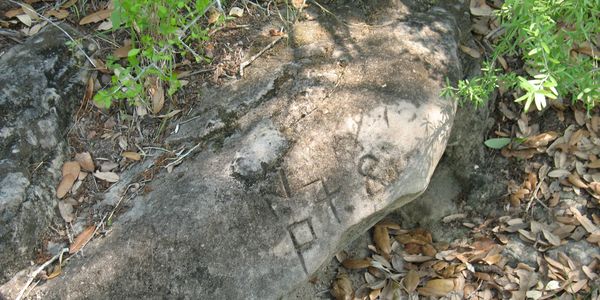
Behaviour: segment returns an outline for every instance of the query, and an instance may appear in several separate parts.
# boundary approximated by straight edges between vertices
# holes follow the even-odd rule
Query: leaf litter
[[[553,106],[545,114],[545,118],[556,118],[559,125],[540,124],[536,116],[515,113],[510,105],[500,101],[498,107],[504,123],[496,132],[496,136],[486,141],[487,146],[520,166],[511,173],[513,179],[508,182],[506,199],[506,215],[499,217],[489,217],[481,222],[471,222],[468,214],[459,212],[439,220],[443,225],[461,224],[470,230],[466,236],[447,244],[434,241],[426,230],[403,228],[387,219],[372,227],[370,254],[363,257],[354,257],[343,260],[338,272],[346,274],[363,274],[362,279],[352,281],[354,299],[416,299],[420,298],[447,299],[600,299],[600,255],[594,254],[579,262],[570,249],[573,243],[585,243],[585,248],[594,249],[600,248],[600,217],[597,212],[600,201],[600,116],[596,110],[589,112],[577,107]],[[520,257],[507,256],[506,247],[518,241],[524,244],[525,250],[538,254],[535,261],[523,262]],[[472,9],[485,16],[485,1],[471,1]],[[536,217],[534,210],[544,210],[550,217]],[[484,21],[478,30],[484,32],[483,27]]]

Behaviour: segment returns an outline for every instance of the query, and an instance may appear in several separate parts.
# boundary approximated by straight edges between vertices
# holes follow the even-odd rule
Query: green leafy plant
[[[106,65],[113,73],[111,87],[100,91],[95,95],[94,101],[100,106],[109,108],[115,101],[124,99],[137,106],[148,106],[148,85],[154,82],[155,87],[165,82],[168,86],[167,95],[173,95],[181,85],[174,71],[177,58],[191,54],[198,61],[205,59],[193,49],[195,43],[208,39],[207,30],[199,25],[198,21],[207,11],[211,5],[211,0],[115,0],[111,19],[114,29],[122,28],[128,30],[131,36],[131,47],[124,62],[110,56]]]
[[[512,140],[511,138],[493,138],[485,141],[484,142],[485,145],[490,148],[495,149],[501,149],[510,144]]]
[[[598,80],[598,61],[599,53],[593,53],[600,35],[600,0],[534,0],[530,1],[506,0],[499,13],[502,26],[505,31],[496,46],[488,62],[483,69],[483,74],[470,80],[459,81],[456,88],[448,87],[444,90],[446,95],[458,97],[478,105],[484,103],[499,81],[504,81],[507,88],[519,88],[523,94],[514,101],[523,103],[525,112],[534,104],[537,109],[541,110],[547,105],[548,99],[564,98],[582,102],[589,110],[600,101],[600,86]],[[500,74],[494,69],[489,69],[497,59],[506,55],[519,55],[524,61],[524,74]]]

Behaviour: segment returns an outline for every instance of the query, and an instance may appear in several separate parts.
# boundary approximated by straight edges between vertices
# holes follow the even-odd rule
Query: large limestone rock
[[[59,278],[50,281],[33,293],[45,299],[122,299],[145,298],[230,299],[273,299],[283,296],[316,271],[341,247],[366,230],[389,212],[402,206],[424,191],[445,147],[455,112],[454,103],[438,97],[447,77],[455,81],[461,74],[457,51],[459,31],[452,13],[440,8],[430,8],[416,2],[409,5],[399,1],[384,1],[363,12],[341,6],[330,9],[347,23],[340,23],[326,15],[314,21],[301,21],[290,35],[292,48],[281,42],[246,70],[244,79],[215,90],[206,89],[194,118],[180,124],[169,140],[173,147],[185,146],[194,150],[169,174],[163,174],[153,181],[149,193],[130,200],[130,210],[119,218],[106,238],[95,240],[84,249],[85,256],[71,260]]]
[[[60,175],[60,169],[66,148],[65,137],[74,105],[81,99],[86,70],[84,57],[70,50],[66,43],[69,40],[64,33],[55,27],[48,25],[44,30],[24,43],[13,48],[0,57],[0,131],[0,266],[0,282],[4,282],[34,259],[35,249],[41,246],[43,234],[49,230],[48,225],[55,214],[56,198],[54,194],[54,187]],[[75,36],[74,31],[66,26],[60,25]]]

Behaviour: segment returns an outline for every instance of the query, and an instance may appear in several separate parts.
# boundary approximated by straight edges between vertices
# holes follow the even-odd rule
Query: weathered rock
[[[282,297],[329,261],[334,253],[391,211],[400,207],[424,191],[445,147],[455,111],[454,103],[438,97],[447,77],[459,79],[461,71],[456,53],[458,30],[451,14],[441,8],[433,8],[425,13],[408,13],[399,18],[379,13],[352,19],[353,25],[337,23],[327,15],[317,21],[301,22],[290,35],[296,48],[289,51],[282,42],[273,49],[276,55],[264,55],[246,71],[246,78],[218,89],[203,91],[204,98],[195,121],[180,125],[179,132],[189,134],[168,139],[173,142],[189,142],[188,148],[197,145],[195,156],[190,155],[170,174],[155,179],[151,193],[131,200],[133,207],[115,223],[109,236],[86,245],[84,258],[72,260],[59,278],[49,281],[36,294],[46,299],[115,298],[269,299]],[[396,14],[402,3],[382,1],[374,4]],[[309,43],[293,37],[310,27],[315,36]],[[312,43],[325,51],[299,51]],[[362,24],[366,18],[375,25]],[[333,11],[343,17],[344,12]]]
[[[55,214],[55,204],[54,187],[60,174],[60,168],[66,148],[65,137],[73,106],[81,99],[82,93],[83,79],[86,72],[81,58],[71,52],[66,44],[68,39],[62,32],[53,26],[48,25],[44,30],[21,45],[16,46],[0,57],[0,129],[0,266],[0,282],[4,282],[25,266],[33,259],[35,247],[40,245],[42,236],[48,229],[49,222]],[[65,30],[73,31],[64,25]]]

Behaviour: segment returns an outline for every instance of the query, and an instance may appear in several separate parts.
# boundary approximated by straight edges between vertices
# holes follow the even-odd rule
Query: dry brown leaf
[[[578,175],[574,173],[575,174],[570,174],[567,178],[568,182],[572,184],[574,186],[580,188],[588,188],[588,185],[583,182]]]
[[[578,292],[587,285],[588,281],[587,279],[583,279],[585,280],[581,280],[574,283],[569,283],[564,287],[565,291],[572,294],[576,294]]]
[[[559,237],[555,235],[548,230],[546,229],[542,229],[542,232],[547,241],[554,246],[559,246],[561,245],[561,241]]]
[[[565,177],[571,175],[571,172],[567,171],[569,170],[561,169],[557,169],[550,171],[548,174],[549,177],[554,178],[558,178]]]
[[[430,244],[425,244],[427,245],[422,246],[422,254],[426,256],[429,256],[433,257],[437,254],[437,250]]]
[[[402,282],[405,288],[408,293],[411,293],[415,291],[420,281],[420,277],[418,273],[414,270],[409,270],[409,271],[404,278]]]
[[[102,21],[104,22],[100,23],[96,29],[98,31],[104,31],[109,30],[113,28],[113,24],[112,21],[108,20],[106,21]]]
[[[12,9],[5,12],[5,17],[9,18],[13,18],[24,13],[23,8],[19,7],[21,8]]]
[[[600,129],[600,116],[596,115],[593,115],[591,121],[591,130],[595,132],[597,134]]]
[[[119,180],[119,176],[116,173],[112,172],[104,172],[96,171],[94,174],[95,177],[105,181],[113,183],[113,182],[117,182]]]
[[[74,183],[77,178],[78,177],[72,174],[68,174],[64,176],[63,176],[56,190],[56,194],[57,198],[61,199],[62,198],[70,191]]]
[[[432,279],[427,282],[424,287],[418,289],[419,294],[422,296],[429,296],[442,297],[453,291],[454,287],[454,283],[453,279]]]
[[[600,168],[600,159],[598,160],[596,160],[592,162],[587,163],[586,166],[589,168]]]
[[[493,11],[492,8],[487,5],[485,0],[471,0],[470,3],[470,11],[472,15],[477,16],[489,16],[493,15]]]
[[[380,251],[383,256],[387,258],[389,255],[391,251],[391,244],[388,231],[386,227],[384,226],[375,226],[374,231],[373,237],[375,244]]]
[[[139,153],[135,152],[131,152],[127,151],[122,153],[122,156],[128,159],[135,160],[133,161],[137,161],[141,160],[141,155]]]
[[[557,223],[559,226],[559,227],[555,229],[552,233],[562,239],[563,239],[569,236],[573,231],[576,227],[575,225],[565,225]]]
[[[67,16],[68,18],[69,13],[68,11],[63,9],[58,9],[60,10],[50,10],[43,14],[48,17],[53,17],[60,20],[65,19]]]
[[[59,201],[58,206],[60,214],[64,221],[69,223],[69,222],[73,221],[74,217],[75,217],[73,211],[73,206],[70,201]]]
[[[70,0],[66,1],[63,5],[62,3],[61,8],[65,9],[70,7],[76,4],[78,0]]]
[[[87,228],[76,237],[71,245],[70,244],[69,250],[69,254],[73,254],[77,252],[92,238],[96,228],[95,224]]]
[[[593,233],[589,235],[586,240],[590,243],[599,243],[600,241],[600,233]]]
[[[343,260],[342,264],[345,268],[350,269],[360,269],[367,268],[372,265],[371,264],[370,260],[366,258],[364,259],[347,259]]]
[[[536,148],[539,147],[546,146],[552,141],[559,137],[558,133],[553,131],[549,131],[549,132],[539,134],[535,136],[527,138],[527,140],[522,144],[528,147]]]
[[[83,170],[90,172],[94,172],[95,166],[90,153],[88,152],[84,152],[76,154],[75,159],[79,164]]]
[[[522,159],[528,159],[532,158],[535,154],[538,154],[538,151],[535,149],[512,150],[506,149],[508,148],[504,148],[500,151],[502,155],[507,158],[514,157]]]
[[[591,182],[589,185],[589,187],[595,194],[600,195],[600,183],[598,182]]]
[[[82,100],[82,103],[88,103],[92,98],[95,84],[94,80],[95,76],[91,75],[90,75],[87,81],[86,90],[84,94],[84,96]]]
[[[47,280],[49,280],[55,278],[60,275],[62,270],[61,267],[60,263],[54,267],[52,272],[48,275],[47,276]]]
[[[385,227],[386,228],[389,230],[401,231],[402,230],[399,224],[396,223],[385,219],[376,224],[376,225]],[[407,232],[406,230],[405,232]]]
[[[569,140],[569,144],[570,146],[574,146],[578,144],[582,139],[584,137],[590,136],[588,131],[583,129],[580,129],[571,135],[571,136]]]
[[[332,285],[331,293],[336,300],[353,300],[354,294],[351,281],[346,274],[343,273],[338,275]]]
[[[71,175],[73,175],[76,179],[79,174],[80,170],[80,166],[78,162],[74,161],[68,161],[70,162],[65,162],[62,167],[62,176]]]
[[[106,65],[102,60],[95,58],[93,58],[94,64],[95,62],[96,70],[97,70],[102,73],[107,74],[113,73],[106,67]]]
[[[509,67],[506,61],[503,56],[498,56],[498,61],[501,65],[504,70],[507,71],[509,70]]]
[[[23,12],[29,16],[32,20],[36,20],[40,18],[34,8],[30,5],[25,3],[22,3],[20,4],[23,9]]]
[[[582,266],[582,270],[587,277],[591,280],[593,281],[597,279],[598,278],[598,274],[594,273],[592,269],[588,266],[584,266],[586,265]]]
[[[479,58],[481,57],[481,53],[476,49],[471,48],[467,46],[461,44],[460,46],[459,44],[460,49],[465,53],[474,58]]]
[[[131,43],[130,41],[125,41],[124,46],[121,47],[113,51],[113,55],[118,58],[125,58],[127,57],[129,52],[132,48]]]
[[[90,23],[94,23],[102,21],[110,17],[112,13],[113,9],[105,9],[90,14],[80,20],[79,25],[85,25]]]
[[[401,257],[408,262],[413,262],[418,263],[428,261],[433,259],[434,258],[429,256],[415,255],[405,255]]]
[[[575,217],[588,233],[596,233],[599,231],[597,227],[585,216],[582,215],[577,208],[573,207],[569,207],[570,211],[572,212]]]
[[[162,109],[164,105],[164,90],[161,82],[157,77],[150,81],[152,81],[152,86],[148,89],[150,94],[151,94],[152,106],[152,110],[153,114],[157,115]]]
[[[579,126],[581,126],[585,125],[586,113],[583,111],[576,109],[574,109],[574,116],[576,121]]]

